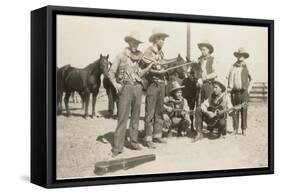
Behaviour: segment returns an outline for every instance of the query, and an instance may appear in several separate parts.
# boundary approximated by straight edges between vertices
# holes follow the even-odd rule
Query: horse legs
[[[85,101],[84,96],[82,92],[79,92],[80,97],[81,101],[80,99],[81,105],[81,109],[84,109],[85,107]],[[80,102],[78,100],[77,98],[77,102]]]
[[[96,104],[96,100],[98,92],[95,92],[95,90],[92,94],[92,113],[91,117],[94,118],[92,117],[96,116],[95,106]]]
[[[85,110],[84,118],[86,119],[88,116],[88,109],[90,97],[90,93],[89,92],[85,92],[84,95]]]
[[[57,114],[60,115],[62,111],[62,92],[61,91],[57,91]]]
[[[108,91],[108,111],[110,116],[113,116],[114,112],[115,100],[114,102],[113,95],[111,87]]]
[[[71,95],[71,92],[66,92],[64,99],[66,112],[66,116],[69,117],[70,116],[70,112],[68,104],[69,103],[69,99]]]

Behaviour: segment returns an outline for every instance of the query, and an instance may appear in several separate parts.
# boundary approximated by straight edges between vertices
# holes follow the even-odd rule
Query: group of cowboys
[[[172,82],[168,96],[165,96],[166,76],[167,70],[160,64],[165,61],[162,49],[164,45],[165,40],[169,35],[161,31],[153,30],[153,34],[149,37],[149,41],[152,45],[147,48],[144,53],[138,50],[138,47],[142,42],[137,32],[132,32],[123,39],[129,44],[124,50],[117,55],[113,62],[109,72],[109,78],[116,90],[119,96],[118,107],[118,123],[114,135],[114,140],[112,152],[112,156],[114,157],[122,153],[126,136],[128,118],[130,114],[129,136],[131,148],[137,150],[142,150],[138,140],[139,123],[144,80],[147,82],[146,92],[145,107],[144,131],[145,135],[143,145],[151,149],[156,149],[155,143],[168,143],[162,133],[164,128],[168,130],[167,137],[172,137],[174,130],[179,135],[184,135],[191,124],[189,114],[191,113],[187,101],[182,94],[182,86],[176,81]],[[253,80],[245,61],[250,55],[241,47],[233,54],[237,59],[229,71],[227,88],[223,83],[216,80],[216,61],[212,54],[214,50],[213,46],[208,41],[197,44],[202,54],[195,62],[202,67],[202,77],[197,82],[201,89],[204,101],[198,106],[194,112],[195,116],[195,127],[196,131],[195,142],[203,137],[203,123],[206,118],[212,118],[216,117],[216,112],[209,111],[208,107],[221,105],[226,109],[230,109],[234,106],[248,101],[248,94],[252,87]],[[242,135],[246,135],[247,121],[247,106],[237,110],[233,109],[229,113],[233,118],[233,134],[237,135],[239,126],[239,116],[241,113],[241,123]],[[220,136],[226,135],[226,117],[222,117],[216,121],[214,125],[207,127],[211,131],[216,130]]]

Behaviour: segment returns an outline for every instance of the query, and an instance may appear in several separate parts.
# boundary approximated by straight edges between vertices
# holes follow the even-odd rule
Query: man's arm
[[[207,75],[206,78],[207,80],[214,79],[217,77],[217,71],[216,73],[217,67],[218,62],[215,60],[214,61],[212,66],[213,68],[213,72]]]
[[[117,55],[113,62],[108,74],[109,78],[109,79],[117,91],[117,93],[119,92],[122,86],[120,85],[122,84],[117,83],[116,79],[116,75],[119,65],[121,61],[121,56],[119,55],[121,54]]]
[[[169,101],[170,100],[169,97],[164,97],[164,103],[163,107],[166,112],[172,112],[173,108],[172,107],[167,105],[167,104]]]
[[[144,53],[142,58],[142,62],[146,64],[146,66],[143,70],[145,71],[141,73],[140,76],[142,76],[147,73],[160,74],[165,74],[166,72],[166,71],[162,69],[160,70],[152,69],[153,64],[154,65],[158,65],[158,63],[159,62],[155,61],[153,51],[151,47],[149,47]]]
[[[206,99],[201,105],[201,108],[202,112],[209,116],[211,118],[213,118],[215,115],[216,114],[210,111],[208,111],[208,107],[210,106],[209,99],[210,98]]]
[[[205,100],[204,101],[201,105],[202,106],[200,106],[203,113],[207,113],[209,111],[207,110],[209,106],[209,99],[207,99]]]
[[[230,92],[231,91],[233,87],[233,83],[232,76],[233,66],[231,66],[228,73],[226,77],[227,88],[227,92]]]
[[[154,63],[151,62],[147,67],[143,69],[139,68],[139,76],[142,77],[150,71],[152,66]]]
[[[252,72],[249,70],[249,67],[248,69],[248,74],[249,84],[248,88],[248,92],[249,94],[252,89],[254,81]]]

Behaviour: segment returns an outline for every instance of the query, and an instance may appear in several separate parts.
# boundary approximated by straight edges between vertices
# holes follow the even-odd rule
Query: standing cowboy
[[[206,121],[212,121],[216,115],[216,112],[211,111],[209,108],[212,107],[221,107],[223,110],[232,108],[232,104],[230,99],[228,95],[225,92],[226,88],[225,87],[222,83],[218,81],[214,81],[213,84],[214,88],[213,92],[209,97],[209,98],[204,101],[200,106],[196,108],[195,115],[198,128],[198,135],[195,141],[199,140],[199,139],[203,138],[203,131],[202,133],[203,125],[203,121],[207,122],[207,129],[210,131],[211,135],[214,135],[213,132],[214,129],[218,129],[218,136],[216,137],[220,137],[221,135],[225,136],[226,134],[226,116],[221,117],[210,126],[208,122]]]
[[[198,43],[198,48],[199,48],[201,52],[201,56],[199,57],[197,62],[200,67],[201,67],[202,73],[202,78],[198,79],[197,84],[198,88],[199,86],[198,105],[202,103],[201,102],[209,98],[213,91],[213,86],[212,82],[214,81],[217,76],[216,71],[217,62],[215,60],[214,56],[211,55],[214,51],[213,45],[208,42],[208,41],[204,41],[200,43]],[[201,138],[202,134],[198,129],[197,130],[198,134],[195,140],[196,140]],[[195,124],[200,122],[195,121]],[[197,128],[201,127],[200,126],[196,126],[196,128]]]
[[[146,76],[147,84],[147,94],[145,104],[145,136],[144,141],[145,141],[144,145],[152,149],[156,148],[153,142],[162,143],[167,143],[162,137],[163,119],[163,106],[165,94],[166,75],[166,71],[161,64],[164,60],[164,54],[162,48],[164,45],[165,38],[169,37],[169,35],[163,32],[158,31],[154,30],[152,35],[149,38],[149,42],[153,43],[145,52],[142,61],[146,67],[152,60],[155,64],[152,67],[149,72]]]
[[[172,129],[175,129],[177,132],[177,136],[181,136],[185,133],[187,133],[189,125],[190,125],[189,112],[189,107],[185,98],[183,98],[181,89],[185,86],[181,86],[177,81],[173,81],[171,84],[170,95],[167,97],[165,97],[165,101],[164,108],[165,111],[163,116],[164,122],[164,124],[168,130],[168,137],[172,137],[173,135]]]
[[[201,56],[198,59],[198,63],[201,67],[202,71],[202,78],[198,80],[198,85],[202,87],[201,92],[201,98],[202,100],[206,100],[212,93],[213,90],[212,81],[214,81],[217,76],[216,71],[217,62],[215,60],[214,56],[212,56],[212,54],[214,50],[213,46],[207,41],[205,41],[198,44],[198,48],[199,48],[201,52]]]
[[[138,50],[138,47],[142,42],[139,37],[138,33],[132,31],[130,35],[125,37],[124,40],[128,43],[129,47],[125,48],[122,52],[118,54],[114,61],[113,60],[112,66],[109,72],[109,78],[116,90],[119,96],[118,107],[118,123],[115,132],[114,136],[114,140],[112,152],[113,152],[112,156],[114,157],[121,153],[122,153],[124,145],[126,133],[128,118],[131,110],[130,131],[129,129],[131,148],[137,150],[142,149],[138,143],[138,134],[140,111],[141,102],[142,94],[142,81],[141,76],[146,73],[153,64],[149,64],[147,68],[143,70],[139,70],[138,62],[141,58],[142,52]]]
[[[234,52],[234,56],[238,59],[237,60],[231,67],[228,77],[228,89],[231,93],[231,98],[233,105],[235,105],[243,103],[248,102],[248,97],[253,85],[253,77],[246,64],[245,59],[249,58],[249,53],[244,50],[246,49],[242,48],[239,48],[237,52]],[[238,134],[239,122],[239,112],[241,112],[241,125],[242,133],[245,137],[246,133],[247,125],[247,107],[242,107],[241,111],[237,111],[235,115],[233,117],[233,127],[234,129],[233,134]]]

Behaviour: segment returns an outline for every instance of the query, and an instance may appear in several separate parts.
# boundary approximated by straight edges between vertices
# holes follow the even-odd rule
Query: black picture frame
[[[131,11],[71,7],[51,6],[47,6],[31,12],[31,182],[44,187],[49,188],[80,186],[114,184],[144,182],[190,179],[237,176],[267,174],[274,174],[274,21],[272,20],[220,17],[193,15]],[[199,23],[222,24],[257,26],[268,27],[268,112],[269,116],[268,123],[268,168],[262,168],[240,169],[227,170],[207,171],[163,174],[143,175],[115,177],[103,177],[78,179],[56,180],[55,173],[56,175],[56,138],[55,134],[56,130],[56,75],[56,14],[105,17],[124,18],[169,21],[194,22]]]

